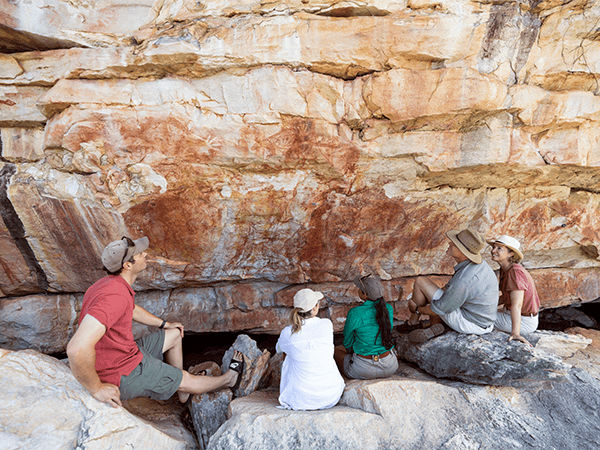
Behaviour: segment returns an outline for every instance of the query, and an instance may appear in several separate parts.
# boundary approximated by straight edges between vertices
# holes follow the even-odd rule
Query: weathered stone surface
[[[152,5],[153,0],[132,0],[124,1],[102,0],[94,2],[80,1],[50,0],[26,2],[15,5],[11,0],[0,0],[1,17],[0,53],[31,50],[45,50],[54,48],[96,45],[118,45],[126,42],[118,35],[131,35],[134,30],[143,25]],[[8,26],[13,30],[4,30]]]
[[[94,399],[75,379],[66,365],[55,359],[31,350],[13,352],[0,349],[0,380],[3,387],[0,405],[0,449],[29,448],[59,449],[76,447],[94,449],[137,447],[141,446],[150,449],[192,449],[196,447],[180,430],[165,433],[121,408],[115,408]]]
[[[454,14],[413,14],[402,12],[388,16],[365,16],[345,18],[334,18],[308,14],[263,16],[238,16],[230,19],[214,18],[183,22],[174,26],[161,24],[153,28],[143,30],[135,36],[141,43],[140,52],[149,62],[159,63],[168,59],[176,69],[186,61],[189,65],[185,70],[188,75],[199,69],[205,71],[235,61],[236,65],[248,67],[266,64],[284,64],[296,67],[308,67],[314,71],[349,78],[366,73],[400,67],[421,69],[435,67],[445,63],[454,63],[471,55],[479,44],[484,28],[473,15],[459,21]],[[335,41],[337,46],[323,45]],[[181,33],[184,26],[188,33]]]
[[[223,356],[222,371],[228,370],[229,365],[232,359],[234,351],[237,350],[243,354],[245,364],[242,379],[237,389],[234,393],[235,397],[241,397],[249,395],[258,388],[267,370],[267,366],[270,358],[270,353],[268,350],[260,351],[255,341],[251,339],[248,335],[241,334]]]
[[[123,408],[135,416],[149,423],[155,428],[167,435],[186,443],[186,449],[192,450],[198,448],[198,443],[192,431],[187,428],[182,419],[183,406],[179,401],[176,395],[170,399],[165,401],[159,401],[143,397],[123,401]]]
[[[562,359],[567,360],[572,357],[575,353],[581,352],[589,346],[593,341],[579,334],[573,333],[568,334],[551,332],[542,330],[537,330],[532,338],[532,342],[537,350],[556,355]]]
[[[259,14],[264,15],[276,13],[289,13],[308,12],[336,17],[367,16],[379,16],[402,10],[406,7],[406,1],[384,0],[364,0],[349,2],[342,0],[279,0],[266,3],[261,1],[253,0],[237,0],[228,2],[224,4],[217,0],[204,1],[200,4],[191,0],[165,0],[155,5],[153,9],[154,17],[152,22],[181,21],[192,19],[198,17],[223,16],[233,16],[243,14]]]
[[[337,406],[330,410],[305,412],[301,411],[290,411],[278,409],[278,391],[273,390],[257,391],[249,396],[233,401],[230,407],[230,418],[210,440],[208,449],[229,449],[233,447],[244,449],[264,448],[269,449],[300,449],[317,448],[373,449],[384,448],[389,442],[390,429],[380,415],[367,413],[353,407]]]
[[[2,158],[11,162],[27,162],[38,161],[44,157],[43,148],[43,144],[44,132],[43,128],[0,128],[0,146]]]
[[[19,225],[28,231],[20,250],[28,259],[30,254],[35,255],[36,271],[41,289],[57,292],[81,292],[103,275],[101,263],[99,259],[102,249],[107,243],[127,233],[117,213],[96,200],[85,182],[80,175],[52,170],[47,165],[25,164],[18,166],[8,187],[8,196],[16,214],[14,221],[11,225],[11,234]]]
[[[195,395],[190,403],[190,409],[195,431],[201,449],[205,449],[208,445],[210,439],[215,433],[227,420],[228,409],[233,397],[232,389],[223,389],[215,392],[199,395]]]
[[[46,118],[36,106],[37,101],[49,88],[30,86],[0,86],[0,127],[38,126],[46,122]]]
[[[81,308],[82,295],[34,295],[17,298],[0,298],[0,348],[15,350],[27,349],[31,348],[46,353],[61,353],[65,351],[68,342],[76,330],[78,317],[78,313]]]
[[[564,363],[560,357],[543,351],[548,347],[547,341],[551,340],[549,332],[542,333],[543,343],[540,350],[515,341],[508,341],[508,334],[497,331],[480,336],[460,334],[454,331],[447,332],[422,344],[412,344],[404,335],[397,341],[398,357],[417,364],[422,369],[436,377],[467,381],[475,384],[512,386],[516,387],[536,383],[547,380],[564,381],[572,366]],[[534,332],[526,337],[534,344],[538,341],[538,333]],[[558,337],[559,343],[567,339],[566,334]]]
[[[546,382],[533,389],[517,389],[510,387],[477,386],[459,382],[439,382],[427,377],[403,378],[396,375],[389,379],[374,381],[349,381],[339,406],[328,410],[303,412],[276,409],[278,392],[274,390],[260,391],[232,402],[230,419],[218,430],[209,443],[208,449],[308,449],[317,448],[372,449],[401,448],[411,450],[426,448],[435,450],[483,448],[497,450],[526,448],[570,448],[595,449],[599,430],[598,415],[600,388],[597,381],[583,371],[571,370],[564,383]],[[577,420],[578,426],[573,428],[573,420]]]
[[[565,358],[565,362],[581,369],[585,370],[597,379],[600,379],[600,330],[589,329],[578,327],[566,329],[566,333],[582,336],[584,338],[591,341],[590,345],[579,350],[569,357]]]
[[[598,93],[598,86],[595,80],[600,70],[600,45],[597,38],[597,22],[600,15],[600,6],[596,0],[588,3],[575,6],[566,10],[561,8],[548,10],[547,14],[540,29],[538,42],[533,47],[527,63],[522,70],[523,76],[527,78],[529,83],[541,86],[549,90],[566,91],[580,90]]]

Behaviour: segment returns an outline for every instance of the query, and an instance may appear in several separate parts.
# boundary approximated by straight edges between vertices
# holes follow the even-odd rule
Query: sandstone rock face
[[[35,448],[54,449],[75,448],[96,449],[138,447],[153,449],[192,449],[197,448],[192,436],[181,429],[160,430],[121,408],[115,408],[94,399],[75,379],[66,365],[55,359],[31,350],[13,352],[8,350],[0,349],[0,380],[3,387],[0,405],[0,447],[4,450],[19,448]]]
[[[407,319],[406,298],[417,275],[433,275],[442,283],[452,272],[453,262],[445,257],[447,229],[473,226],[489,237],[507,233],[522,241],[526,265],[537,282],[543,308],[600,298],[599,201],[600,133],[598,0],[564,4],[545,0],[529,7],[509,2],[359,0],[195,1],[188,0],[84,1],[40,0],[21,2],[0,0],[0,302],[5,323],[24,321],[13,302],[51,304],[70,309],[57,312],[46,306],[33,308],[31,323],[54,323],[56,342],[34,336],[28,327],[7,326],[0,330],[0,342],[14,349],[29,347],[59,352],[72,331],[77,306],[63,296],[79,296],[102,275],[99,258],[104,245],[125,235],[150,237],[150,266],[135,285],[144,308],[182,322],[190,332],[239,331],[278,333],[286,323],[292,292],[305,285],[325,292],[336,331],[342,330],[346,312],[358,301],[350,280],[360,272],[377,272],[383,279],[398,322]]]

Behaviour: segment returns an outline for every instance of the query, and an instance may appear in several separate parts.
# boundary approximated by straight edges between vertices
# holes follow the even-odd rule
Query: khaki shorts
[[[165,334],[164,329],[137,340],[136,342],[143,355],[143,360],[129,375],[121,377],[119,389],[121,394],[121,399],[126,400],[139,397],[149,397],[156,400],[167,400],[176,392],[180,385],[183,377],[183,371],[164,362],[162,350],[164,343]]]

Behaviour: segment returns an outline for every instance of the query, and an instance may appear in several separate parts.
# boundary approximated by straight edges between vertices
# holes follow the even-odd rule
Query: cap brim
[[[134,241],[135,246],[134,248],[134,252],[132,256],[139,254],[147,250],[149,246],[149,239],[145,236],[141,238]]]

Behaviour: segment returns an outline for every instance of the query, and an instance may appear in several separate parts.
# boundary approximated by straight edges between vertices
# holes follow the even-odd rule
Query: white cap
[[[294,308],[300,309],[300,312],[307,312],[313,309],[314,307],[320,299],[324,298],[324,295],[320,292],[316,292],[310,289],[306,288],[298,291],[294,296]]]

